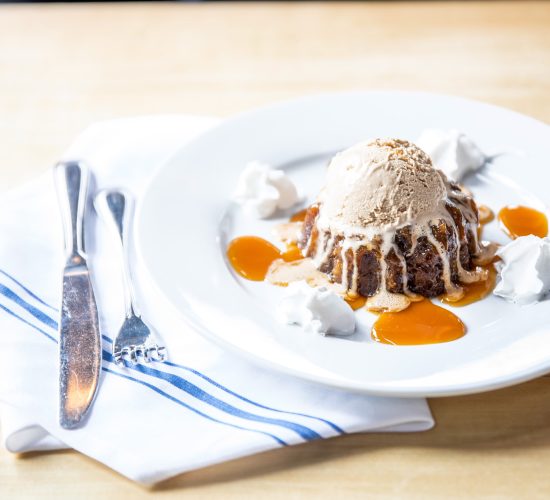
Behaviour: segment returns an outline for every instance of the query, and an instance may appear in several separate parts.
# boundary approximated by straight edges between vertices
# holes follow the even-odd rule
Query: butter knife
[[[73,429],[79,426],[90,409],[97,391],[101,362],[101,340],[96,302],[91,282],[85,253],[84,234],[84,219],[87,197],[88,171],[81,163],[77,162],[58,163],[54,168],[54,176],[63,224],[66,256],[66,262],[63,274],[61,317],[59,324],[59,353],[60,357],[59,390],[60,425],[66,429]]]

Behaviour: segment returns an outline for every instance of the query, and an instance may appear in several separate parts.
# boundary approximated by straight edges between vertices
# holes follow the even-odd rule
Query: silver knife
[[[101,362],[101,340],[96,303],[86,259],[84,240],[84,220],[87,198],[88,170],[79,162],[58,163],[54,168],[55,181],[63,222],[66,256],[66,262],[63,274],[63,283],[61,316],[59,324],[60,384],[59,402],[60,406],[60,425],[66,429],[74,429],[81,423],[90,409],[97,391]]]

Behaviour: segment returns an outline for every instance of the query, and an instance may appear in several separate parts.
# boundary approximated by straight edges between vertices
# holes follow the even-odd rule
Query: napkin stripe
[[[256,429],[248,428],[240,426],[214,418],[196,409],[182,401],[166,393],[160,389],[146,382],[114,371],[103,366],[101,370],[143,385],[153,390],[159,394],[174,402],[211,421],[242,430],[258,433],[270,437],[283,447],[289,444],[277,436],[267,432]],[[10,315],[36,330],[53,342],[58,344],[58,340],[46,332],[1,304],[0,308]],[[103,359],[113,363],[112,356],[106,351],[102,349]]]
[[[142,385],[165,397],[175,403],[182,406],[191,411],[211,421],[238,429],[258,433],[269,437],[273,439],[282,446],[288,446],[288,443],[274,435],[260,430],[248,428],[219,420],[212,416],[208,415],[163,391],[155,386],[145,381],[131,377],[131,376],[119,373],[105,367],[101,367],[103,371],[110,373]],[[104,355],[109,353],[103,351]],[[108,360],[107,361],[112,362],[112,360]]]
[[[135,365],[125,362],[125,367],[146,374],[165,381],[181,390],[202,401],[229,414],[248,420],[263,423],[275,425],[289,429],[296,433],[306,441],[320,439],[321,435],[315,431],[303,425],[290,421],[260,416],[240,409],[228,403],[213,396],[202,389],[183,378],[173,374],[165,372],[140,364]]]
[[[0,309],[4,310],[6,313],[19,320],[36,330],[45,336],[49,339],[57,343],[57,340],[46,332],[40,328],[23,318],[3,305],[1,303],[0,305]]]
[[[183,370],[191,373],[204,380],[213,386],[234,397],[253,406],[277,413],[307,418],[327,425],[339,434],[343,435],[347,433],[340,427],[334,423],[326,419],[302,413],[276,409],[254,401],[231,390],[215,380],[200,372],[190,367],[169,361],[163,361],[162,364]],[[112,344],[112,340],[108,337],[103,335],[104,340]]]
[[[242,396],[202,373],[190,367],[166,361],[165,364],[184,370],[191,372],[219,389],[239,399],[256,407],[283,414],[308,418],[320,422],[327,425],[339,434],[346,434],[344,430],[331,421],[318,417],[301,413],[275,409],[261,404]],[[57,331],[57,322],[49,316],[41,312],[16,294],[13,290],[8,289],[14,299],[15,298],[18,304],[29,312],[35,317]],[[7,277],[23,289],[29,295],[40,303],[57,312],[56,308],[48,304],[20,282],[8,273],[0,269],[0,273]],[[104,340],[112,343],[112,341],[108,336],[103,335]],[[2,293],[2,285],[0,285],[0,293]]]
[[[38,309],[20,297],[12,290],[4,285],[0,284],[0,293],[20,306],[29,312],[33,316],[40,321],[46,325],[54,329],[57,329],[57,322],[49,316]]]
[[[263,405],[238,394],[202,373],[192,368],[169,361],[163,361],[164,364],[188,371],[196,375],[223,391],[237,398],[254,406],[275,412],[289,415],[293,415],[312,419],[326,424],[340,434],[347,434],[344,430],[332,422],[328,420],[310,415],[297,412],[293,412],[281,410]]]
[[[127,367],[167,382],[186,393],[230,415],[247,420],[278,426],[295,432],[306,441],[323,438],[318,432],[304,425],[290,421],[261,416],[245,411],[215,397],[204,390],[179,376],[151,368],[147,368],[142,365],[137,365],[137,368],[132,366]],[[53,319],[23,299],[8,287],[0,284],[0,293],[17,304],[35,318],[52,329],[57,330],[57,322]],[[37,330],[57,343],[57,340],[22,317],[2,305],[3,310]],[[338,426],[331,425],[323,419],[312,417],[329,425],[333,428]],[[208,377],[204,376],[204,380],[211,381]],[[244,402],[248,398],[240,397]],[[1,273],[11,278],[6,272]],[[227,389],[228,394],[234,392]],[[30,296],[35,296],[31,291]],[[263,406],[257,404],[258,408]],[[111,342],[113,341],[103,336]],[[288,414],[292,412],[283,412]]]
[[[286,442],[280,438],[270,433],[263,431],[240,426],[230,423],[221,421],[198,410],[170,395],[158,388],[146,382],[111,370],[103,366],[102,370],[107,372],[140,384],[150,388],[159,394],[180,405],[209,420],[238,429],[258,433],[270,437],[282,446],[289,446]],[[39,332],[58,345],[58,341],[54,337],[1,304],[0,303],[0,308],[13,317],[21,321]],[[102,349],[103,359],[113,363],[112,356],[106,351]],[[110,341],[111,340],[104,336],[103,337]]]
[[[135,378],[130,371],[131,367],[125,362],[124,366],[117,365],[113,360],[111,353],[106,350],[102,350],[102,357],[105,363],[111,364],[111,366],[102,365],[104,369],[129,380],[133,381],[151,388],[158,394],[179,405],[188,408],[196,414],[214,422],[239,429],[262,434],[268,436],[283,446],[289,446],[289,441],[286,436],[280,436],[281,429],[277,427],[273,428],[261,424],[252,426],[247,425],[249,421],[242,423],[242,419],[237,416],[233,416],[215,408],[214,409],[218,411],[212,411],[212,407],[203,401],[199,400],[198,404],[194,404],[195,399],[188,395],[187,399],[180,396],[181,392],[179,389],[160,381],[154,377],[150,380],[147,378],[142,378],[143,374],[138,371]],[[289,435],[290,441],[295,442],[297,437]]]
[[[4,271],[0,269],[0,273],[9,279],[23,290],[29,295],[37,301],[43,305],[57,312],[57,309],[47,303],[35,294],[29,289],[14,277]]]

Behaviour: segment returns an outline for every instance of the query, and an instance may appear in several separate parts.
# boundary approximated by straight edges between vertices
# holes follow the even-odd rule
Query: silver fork
[[[119,243],[118,247],[120,251],[122,262],[126,316],[118,334],[113,343],[113,356],[116,363],[121,365],[125,358],[135,364],[142,358],[146,363],[152,360],[163,361],[166,356],[166,348],[156,343],[152,330],[143,321],[137,305],[135,289],[133,283],[130,266],[129,243],[129,231],[133,216],[133,200],[130,194],[122,190],[115,189],[101,191],[94,200],[94,205],[97,212],[107,224]]]

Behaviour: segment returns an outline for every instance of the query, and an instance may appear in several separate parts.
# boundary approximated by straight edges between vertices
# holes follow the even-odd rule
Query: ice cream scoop
[[[486,278],[486,271],[478,267],[487,252],[477,236],[478,218],[477,209],[470,193],[457,184],[449,181],[444,173],[434,167],[429,156],[414,144],[400,139],[375,139],[360,143],[336,155],[329,163],[326,182],[316,201],[307,209],[300,242],[303,255],[311,260],[317,270],[328,275],[331,281],[338,283],[352,296],[367,297],[366,308],[375,311],[400,311],[420,296],[433,297],[445,294],[452,300],[458,300],[463,294],[462,284],[472,283]]]
[[[434,214],[440,210],[447,194],[444,174],[434,168],[429,157],[415,145],[406,141],[395,139],[388,140],[377,139],[360,143],[336,155],[329,164],[325,186],[319,197],[321,207],[319,220],[321,225],[346,232],[355,231],[362,234],[366,228],[373,225],[378,233],[381,228],[396,227],[425,214]]]

